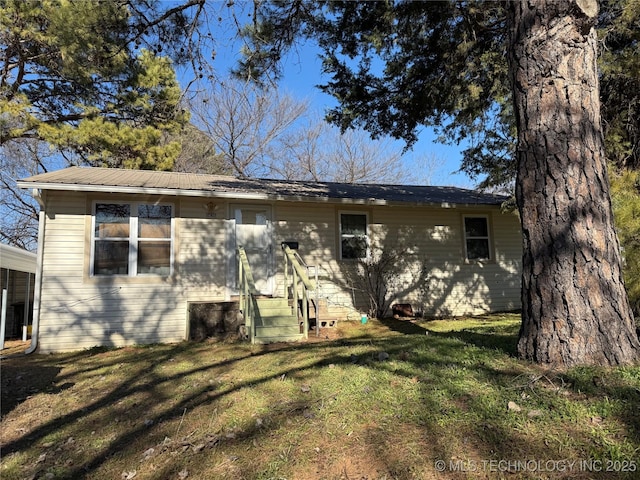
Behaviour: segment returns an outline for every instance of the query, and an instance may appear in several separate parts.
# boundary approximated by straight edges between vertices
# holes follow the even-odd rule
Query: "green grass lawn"
[[[514,358],[519,316],[495,315],[473,319],[408,322],[393,320],[341,324],[328,339],[265,346],[218,342],[192,343],[9,358],[2,361],[2,401],[0,478],[4,480],[37,478],[102,479],[312,479],[552,478],[595,479],[640,478],[640,367],[608,368],[575,368],[564,372],[550,371]]]

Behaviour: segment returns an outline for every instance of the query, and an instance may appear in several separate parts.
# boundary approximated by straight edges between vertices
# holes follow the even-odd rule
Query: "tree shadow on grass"
[[[426,441],[419,455],[429,457],[429,463],[413,461],[420,469],[437,459],[457,458],[460,450],[442,434],[454,430],[466,415],[479,421],[461,424],[463,437],[469,439],[468,449],[475,459],[511,458],[521,451],[533,459],[553,459],[544,442],[559,443],[551,436],[524,435],[516,426],[532,426],[554,415],[566,401],[547,389],[547,381],[530,384],[528,363],[504,360],[503,356],[487,349],[481,352],[466,346],[502,349],[500,337],[516,338],[512,327],[481,325],[462,332],[429,332],[429,323],[387,319],[379,324],[400,335],[386,335],[383,329],[375,329],[377,335],[323,342],[253,346],[239,344],[229,351],[224,344],[188,344],[127,348],[103,356],[98,349],[73,356],[33,357],[27,360],[34,371],[80,362],[80,370],[61,371],[54,380],[59,387],[76,382],[69,394],[82,396],[89,389],[100,386],[102,374],[118,372],[113,382],[95,389],[83,405],[71,408],[8,441],[3,447],[4,454],[28,451],[33,458],[51,452],[47,460],[24,468],[35,476],[53,472],[74,479],[113,478],[134,462],[141,475],[144,469],[159,468],[152,478],[176,478],[188,465],[190,477],[210,478],[216,467],[225,468],[227,478],[272,478],[291,471],[277,451],[264,465],[252,466],[218,455],[217,451],[251,451],[265,444],[284,445],[282,436],[300,439],[312,432],[326,432],[325,417],[331,421],[344,416],[338,407],[353,399],[359,408],[378,408],[375,401],[363,407],[369,399],[380,398],[383,406],[388,384],[396,384],[398,394],[415,392],[419,404],[399,416],[389,411],[374,422],[385,420],[408,430],[398,435]],[[624,400],[619,411],[610,414],[630,428],[637,428],[638,394],[628,379],[636,370],[621,371],[613,381],[605,370],[587,370],[564,376],[563,391],[570,382],[580,403],[585,392],[595,399],[607,396]],[[393,446],[393,428],[384,428],[384,423],[360,425],[358,415],[353,414],[352,425],[378,459],[397,478],[412,478],[398,465]],[[256,390],[266,398],[264,410],[248,402],[246,417],[237,419],[232,415],[219,425],[210,421],[241,398],[251,399]],[[79,442],[92,430],[104,443],[83,455],[75,454],[64,439],[73,438]],[[506,412],[506,401],[515,398],[526,412]],[[546,413],[539,419],[525,417],[528,410],[536,408]],[[74,462],[65,468],[53,463],[62,455]],[[205,423],[181,423],[191,415],[203,418]],[[256,358],[271,366],[254,372]],[[607,382],[605,392],[596,385],[595,375]],[[582,442],[596,442],[584,433],[579,434]],[[390,357],[382,362],[377,354],[384,350]],[[532,397],[526,401],[517,394],[524,392]],[[578,444],[571,452],[583,453]],[[291,383],[294,389],[278,389]],[[587,478],[606,478],[596,475]]]
[[[517,355],[517,334],[509,332],[496,332],[492,327],[478,326],[452,332],[437,332],[428,328],[428,321],[426,327],[411,320],[402,320],[394,318],[385,318],[379,320],[381,324],[393,331],[407,335],[431,335],[435,337],[446,338],[455,338],[472,345],[482,348],[487,348],[500,351],[512,356]]]
[[[409,335],[425,335],[428,333],[427,329],[419,325],[411,320],[402,320],[391,317],[387,317],[379,320],[380,323],[388,328],[393,331],[404,334]]]
[[[2,371],[0,387],[1,391],[0,417],[3,418],[17,406],[30,396],[39,393],[56,394],[73,386],[71,382],[64,383],[60,385],[56,385],[56,380],[61,370],[61,367],[55,366],[41,366],[36,369],[28,368],[17,363],[7,363],[6,360],[2,366]]]
[[[616,414],[628,428],[627,434],[633,438],[636,443],[640,445],[640,384],[634,367],[623,367],[612,369],[604,367],[581,366],[559,374],[558,379],[567,384],[576,395],[583,395],[589,398],[591,402],[607,404],[612,400],[626,407],[619,410]],[[599,419],[595,418],[593,422],[597,423]],[[630,380],[637,385],[629,384]]]
[[[437,332],[429,331],[429,335],[436,337],[449,338],[455,338],[480,348],[485,348],[499,351],[513,357],[517,356],[517,336],[493,333],[483,333],[471,329],[467,330],[452,332]]]

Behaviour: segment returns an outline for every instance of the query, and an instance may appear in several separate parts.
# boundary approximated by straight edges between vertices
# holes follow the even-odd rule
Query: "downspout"
[[[45,204],[42,194],[38,189],[33,189],[32,194],[34,198],[40,206],[37,251],[34,291],[33,306],[33,316],[32,327],[31,344],[24,353],[29,354],[33,353],[37,348],[38,344],[38,336],[40,313],[40,302],[42,282],[43,258],[45,225],[46,221]]]

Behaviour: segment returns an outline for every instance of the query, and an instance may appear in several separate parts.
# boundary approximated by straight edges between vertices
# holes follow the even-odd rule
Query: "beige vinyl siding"
[[[427,315],[438,315],[441,308],[447,308],[451,301],[451,294],[455,294],[456,289],[454,273],[461,263],[463,255],[460,234],[460,213],[451,209],[415,208],[398,207],[390,209],[376,209],[372,218],[372,242],[374,255],[382,250],[391,249],[399,252],[398,270],[390,287],[392,303],[411,303],[415,311],[422,311]],[[439,289],[441,285],[446,288]]]
[[[235,258],[235,253],[229,243],[229,220],[226,219],[228,207],[226,203],[217,203],[214,213],[215,217],[207,217],[206,203],[210,202],[206,199],[181,199],[180,238],[177,257],[178,271],[178,280],[184,289],[187,301],[219,301],[224,300],[228,293],[226,287],[228,262]]]
[[[388,246],[400,246],[413,262],[413,267],[398,273],[393,298],[395,303],[413,303],[414,309],[423,311],[426,316],[457,316],[515,309],[519,307],[520,283],[520,236],[517,216],[513,214],[501,214],[498,208],[479,207],[475,208],[391,208],[374,210],[372,227],[376,232],[376,241]],[[494,258],[486,262],[466,262],[464,251],[463,215],[488,215],[492,251]],[[421,278],[417,277],[422,263],[425,273]]]
[[[493,218],[494,241],[496,256],[496,263],[499,267],[498,271],[494,273],[493,281],[496,286],[494,289],[492,311],[499,311],[512,310],[521,308],[521,292],[522,238],[518,214],[514,213],[494,213]]]
[[[339,212],[344,211],[367,213],[369,219],[368,230],[370,242],[374,253],[379,248],[394,248],[405,252],[406,268],[398,271],[391,286],[392,302],[409,303],[428,316],[456,316],[508,310],[519,308],[521,247],[518,218],[513,214],[502,214],[497,207],[458,208],[410,207],[351,207],[347,209],[333,205],[300,204],[277,207],[276,238],[278,246],[283,241],[299,241],[299,253],[308,265],[318,265],[320,270],[320,297],[326,299],[333,314],[358,316],[368,308],[366,300],[345,272],[354,266],[354,261],[339,260],[338,233]],[[466,262],[464,256],[463,215],[488,215],[493,259],[486,263]],[[281,291],[282,269],[279,265],[277,293]],[[352,300],[355,294],[356,305]]]
[[[98,345],[117,346],[148,343],[181,341],[188,336],[187,302],[192,301],[225,301],[232,294],[233,280],[229,276],[235,257],[233,236],[234,226],[230,205],[239,202],[215,200],[213,207],[209,198],[148,197],[120,194],[89,195],[69,192],[47,192],[39,344],[41,352],[82,349]],[[269,201],[272,208],[276,295],[282,295],[284,288],[282,241],[299,242],[299,254],[308,265],[317,266],[319,273],[319,297],[327,301],[330,316],[338,318],[357,318],[368,309],[367,301],[347,275],[357,262],[339,259],[339,216],[341,212],[367,214],[369,240],[373,249],[395,247],[405,252],[405,266],[399,265],[392,286],[392,302],[410,303],[428,316],[477,314],[519,308],[521,239],[517,215],[500,213],[498,207],[439,208],[429,207],[342,205],[331,203]],[[172,277],[91,277],[89,273],[91,249],[91,212],[93,201],[151,201],[174,204],[174,273]],[[464,254],[463,215],[488,215],[493,259],[487,262],[465,262]]]
[[[339,253],[338,238],[338,213],[340,209],[334,205],[328,205],[308,203],[280,204],[276,209],[275,235],[277,272],[276,281],[276,293],[282,296],[283,288],[283,256],[280,245],[285,241],[296,241],[300,244],[298,252],[307,265],[318,268],[319,298],[327,301],[330,316],[346,318],[347,316],[355,318],[358,314],[358,309],[353,307],[352,292],[347,286],[349,282],[344,279],[344,263],[338,260]]]
[[[161,342],[175,342],[186,338],[186,303],[181,289],[170,279],[136,279],[111,277],[95,278],[89,277],[91,209],[92,200],[114,200],[107,195],[100,197],[88,197],[81,193],[62,192],[58,193],[48,192],[44,239],[40,321],[39,332],[39,352],[83,349],[98,345],[115,346]],[[139,197],[119,196],[118,200],[131,201]]]

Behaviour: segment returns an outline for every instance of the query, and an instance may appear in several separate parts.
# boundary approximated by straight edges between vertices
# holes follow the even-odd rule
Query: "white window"
[[[368,249],[367,220],[367,215],[358,213],[340,213],[340,237],[341,259],[361,259],[367,257]]]
[[[94,207],[92,237],[91,276],[121,275],[126,276],[159,275],[166,276],[171,275],[173,264],[173,206],[166,204],[149,204],[137,203],[96,203]]]
[[[466,259],[472,261],[491,260],[491,252],[488,220],[488,216],[464,216],[465,251]]]

